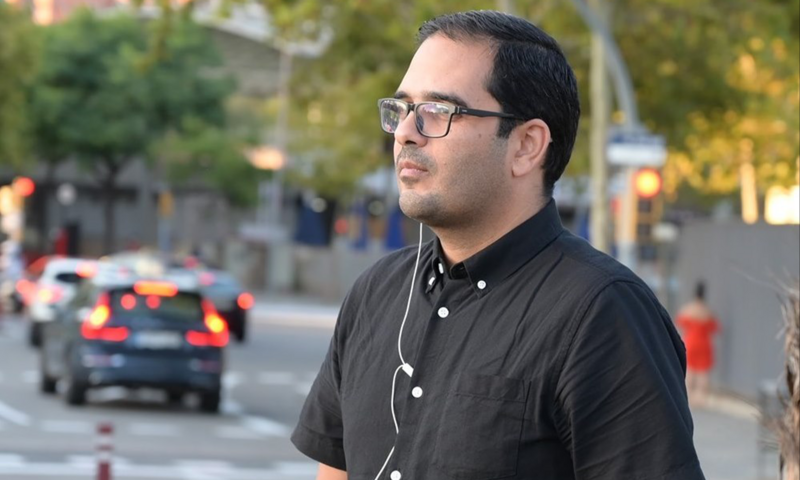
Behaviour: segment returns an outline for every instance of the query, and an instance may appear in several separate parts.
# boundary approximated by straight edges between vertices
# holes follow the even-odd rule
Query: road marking
[[[0,465],[5,466],[15,466],[20,465],[25,463],[25,457],[18,454],[14,454],[0,453]]]
[[[81,467],[87,465],[96,467],[97,463],[97,457],[93,455],[70,455],[66,457],[67,461],[70,465]],[[123,457],[113,456],[111,462],[114,466],[125,465],[132,465],[131,460]]]
[[[290,430],[287,426],[272,420],[265,418],[246,415],[242,417],[242,424],[246,427],[265,436],[282,437],[286,438],[290,435]]]
[[[285,385],[294,383],[297,380],[294,374],[290,372],[263,372],[258,375],[258,383],[272,385]]]
[[[30,419],[28,415],[20,411],[15,409],[4,403],[0,400],[0,418],[4,419],[12,423],[22,426],[30,426]]]
[[[176,425],[162,424],[134,423],[129,426],[130,433],[134,435],[145,436],[152,436],[171,437],[180,436],[180,430]]]
[[[281,473],[288,475],[304,476],[310,479],[312,475],[316,475],[318,471],[318,467],[316,464],[307,462],[278,462],[276,466],[276,470]]]
[[[218,472],[210,471],[204,472],[197,468],[188,465],[116,464],[112,466],[113,475],[115,479],[130,479],[193,480],[276,480],[309,479],[309,471],[299,465],[278,464],[276,468],[238,468],[230,467]],[[30,463],[24,462],[17,464],[0,464],[0,476],[17,480],[24,477],[48,477],[57,479],[72,478],[91,479],[96,472],[96,465],[85,463]]]
[[[221,438],[235,440],[252,440],[262,438],[259,434],[242,426],[234,425],[225,425],[216,428],[215,436]]]
[[[88,434],[92,434],[94,430],[93,426],[90,422],[80,421],[54,420],[45,420],[40,423],[40,429],[47,432],[54,433]]]
[[[39,372],[35,370],[28,370],[21,373],[22,382],[28,384],[33,384],[39,382]]]

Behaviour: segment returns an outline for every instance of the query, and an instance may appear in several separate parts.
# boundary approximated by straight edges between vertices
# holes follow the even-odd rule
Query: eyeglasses
[[[420,134],[429,138],[440,138],[446,136],[449,132],[453,115],[468,115],[480,117],[496,117],[521,120],[510,114],[473,109],[442,103],[432,102],[409,103],[402,100],[391,98],[383,98],[378,101],[382,129],[387,133],[394,134],[402,121],[413,111],[415,115],[415,125]]]

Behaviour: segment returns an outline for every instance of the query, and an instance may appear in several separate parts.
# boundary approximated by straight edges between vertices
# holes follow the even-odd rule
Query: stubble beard
[[[405,215],[434,229],[467,229],[483,224],[488,216],[494,215],[492,206],[498,197],[504,197],[505,187],[502,177],[502,165],[497,165],[486,170],[473,170],[470,166],[476,166],[493,158],[502,158],[504,143],[502,139],[496,139],[489,152],[480,152],[474,157],[466,156],[461,159],[466,167],[464,171],[449,178],[439,178],[437,182],[442,191],[430,191],[422,193],[411,189],[403,190],[402,184],[399,202],[399,206]],[[425,165],[434,165],[431,161]]]

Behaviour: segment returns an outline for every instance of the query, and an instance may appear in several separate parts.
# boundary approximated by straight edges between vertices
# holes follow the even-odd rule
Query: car
[[[26,303],[27,316],[29,323],[28,343],[32,346],[38,347],[40,343],[40,333],[43,324],[53,320],[59,306],[69,301],[75,293],[76,287],[81,279],[95,275],[99,267],[96,261],[78,258],[66,257],[50,257],[46,262],[38,279],[28,287],[28,293]]]
[[[40,364],[40,390],[47,394],[55,393],[58,381],[62,381],[66,404],[84,405],[89,389],[111,386],[165,390],[169,401],[177,403],[188,393],[198,394],[200,410],[217,413],[220,407],[222,379],[225,363],[225,348],[229,340],[228,326],[218,315],[211,302],[203,298],[196,288],[165,279],[126,279],[104,274],[82,282],[73,300],[60,311],[56,321],[48,323],[43,330]]]
[[[239,343],[246,341],[248,318],[248,311],[254,306],[254,298],[252,294],[245,290],[237,280],[230,274],[222,270],[205,269],[197,272],[197,274],[202,294],[213,303],[219,314],[227,323],[231,332]]]

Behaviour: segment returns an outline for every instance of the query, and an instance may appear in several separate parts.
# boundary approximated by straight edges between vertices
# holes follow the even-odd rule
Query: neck
[[[448,268],[467,259],[489,246],[543,209],[550,199],[539,197],[535,200],[527,203],[516,209],[497,212],[486,212],[482,217],[462,226],[432,229],[439,239]]]

